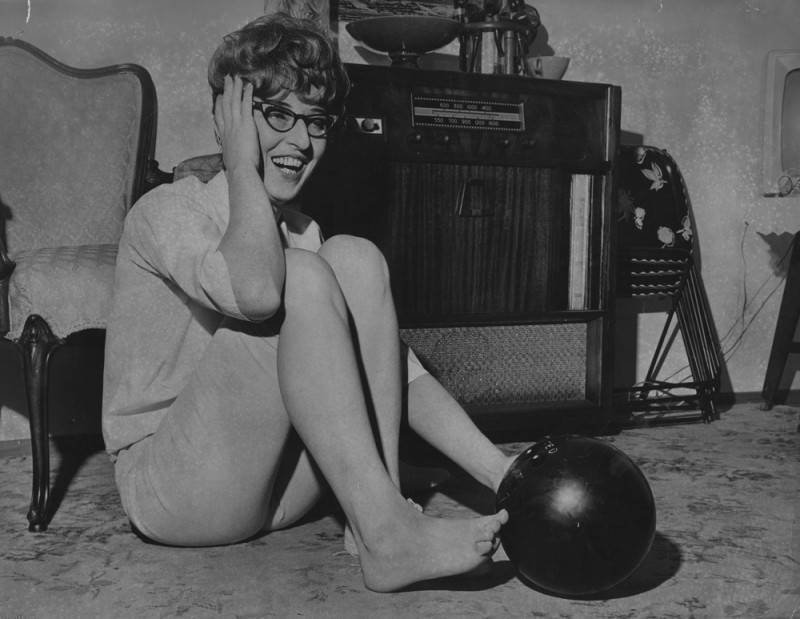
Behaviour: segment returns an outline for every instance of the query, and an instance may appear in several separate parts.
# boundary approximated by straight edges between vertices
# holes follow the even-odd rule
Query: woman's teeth
[[[287,173],[298,174],[303,167],[303,163],[299,158],[284,156],[271,158],[276,167]]]

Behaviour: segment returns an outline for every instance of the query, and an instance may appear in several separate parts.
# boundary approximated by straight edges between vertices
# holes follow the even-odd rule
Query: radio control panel
[[[580,171],[605,171],[613,157],[605,129],[609,124],[608,90],[614,86],[535,79],[520,76],[492,75],[348,64],[347,69],[352,81],[348,103],[345,139],[350,147],[380,151],[375,154],[390,160],[493,164],[538,167],[563,167]]]

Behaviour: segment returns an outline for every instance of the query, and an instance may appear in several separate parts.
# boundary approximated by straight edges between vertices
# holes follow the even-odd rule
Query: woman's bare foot
[[[410,507],[398,513],[396,519],[370,532],[369,539],[363,541],[355,534],[365,585],[373,591],[393,591],[417,582],[462,574],[473,570],[488,560],[498,547],[498,535],[501,527],[509,519],[505,509],[494,515],[468,519],[445,519],[429,517]]]
[[[351,527],[348,521],[345,521],[344,532],[344,547],[346,552],[352,556],[357,557],[359,554],[358,547]],[[406,498],[407,502],[415,508],[418,512],[423,512],[423,507],[410,498]]]

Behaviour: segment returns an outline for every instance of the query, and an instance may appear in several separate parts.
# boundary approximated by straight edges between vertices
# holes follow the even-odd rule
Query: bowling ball
[[[629,576],[649,552],[655,534],[656,516],[653,496],[645,476],[628,456],[608,442],[588,437],[560,436],[547,438],[534,444],[519,455],[508,470],[499,487],[496,500],[497,508],[509,511],[509,521],[501,528],[500,538],[506,552],[522,580],[546,592],[568,597],[592,595],[609,589]]]

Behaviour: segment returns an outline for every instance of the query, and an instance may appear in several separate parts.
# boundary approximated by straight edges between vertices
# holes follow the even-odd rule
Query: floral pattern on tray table
[[[622,147],[618,180],[617,214],[618,218],[618,241],[620,249],[640,247],[655,248],[674,248],[692,249],[693,231],[686,193],[681,176],[673,159],[666,151],[648,146]]]

